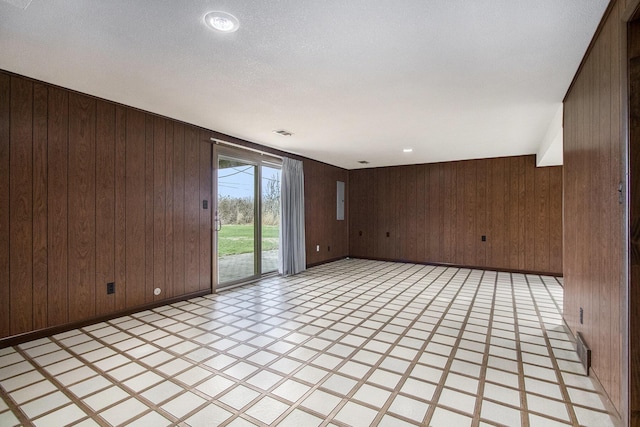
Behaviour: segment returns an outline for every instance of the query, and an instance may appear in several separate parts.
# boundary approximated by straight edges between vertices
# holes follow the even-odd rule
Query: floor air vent
[[[591,363],[591,350],[587,345],[581,333],[577,333],[577,350],[578,356],[584,367],[588,377]]]

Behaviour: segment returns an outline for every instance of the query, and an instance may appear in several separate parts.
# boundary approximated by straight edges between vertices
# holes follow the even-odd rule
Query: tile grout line
[[[306,367],[304,363],[308,364],[317,358],[321,355],[318,351],[317,354],[310,359],[301,363],[301,365],[292,371],[288,374],[276,384],[269,388],[269,390],[277,388],[278,384],[281,384],[288,380],[301,381],[310,384],[308,381],[297,378],[293,375]],[[246,420],[246,417],[242,417],[243,413],[243,409],[253,405],[253,404],[259,400],[264,396],[270,396],[269,391],[260,390],[261,395],[258,396],[238,410],[237,411],[238,413],[236,417],[233,417],[226,421],[221,425],[226,425],[232,422],[235,418],[240,417]],[[285,417],[295,409],[299,403],[303,401],[318,388],[319,388],[319,384],[315,384],[304,394],[300,397],[296,403],[281,415],[278,419],[274,420],[274,422],[278,422],[279,419]],[[246,383],[247,378],[251,378],[253,376],[250,376],[238,381],[237,379],[232,377],[232,381],[233,380],[245,386],[249,385],[249,387],[253,388],[253,386]],[[281,360],[294,351],[294,347],[281,355],[277,360]],[[276,360],[270,362],[267,366],[260,367],[260,369],[266,370],[273,373],[271,368],[269,368],[269,365],[274,364]],[[310,337],[303,341],[298,344],[298,348],[308,342],[314,338],[314,336],[308,336]],[[295,332],[299,329],[295,329],[288,334],[282,337],[281,339],[286,340],[286,336],[300,332]],[[358,296],[355,296],[348,301],[352,301],[358,298]],[[365,290],[358,295],[362,295],[368,291]],[[346,301],[340,305],[342,306],[350,302]],[[238,363],[235,363],[228,366],[232,366]],[[342,293],[345,294],[351,291],[349,291]],[[380,270],[385,269],[382,266]],[[330,292],[331,291],[327,291],[322,294]],[[346,331],[343,336],[347,335]],[[343,364],[347,362],[344,360]],[[363,320],[358,323],[362,323]],[[336,321],[334,324],[338,322]],[[294,356],[296,360],[297,358]]]
[[[0,380],[0,399],[4,400],[5,403],[10,411],[14,414],[20,423],[25,425],[29,423],[29,419],[20,409],[18,404],[16,404],[7,391],[2,386]],[[31,360],[27,359],[23,359],[30,363],[34,369],[36,368]],[[15,345],[12,349],[19,354]],[[13,364],[21,363],[17,362]],[[24,356],[21,354],[22,358]]]
[[[542,331],[546,347],[549,354],[553,369],[557,379],[557,383],[561,391],[564,405],[568,413],[570,421],[573,425],[579,425],[578,420],[575,412],[566,386],[563,378],[561,374],[561,370],[558,364],[548,337],[546,326],[542,316],[541,316],[537,301],[531,289],[530,281],[528,275],[525,275],[525,279],[528,291],[531,296],[533,305],[539,320],[539,326],[541,331]]]
[[[96,420],[91,414],[95,412],[83,402],[82,402],[77,398],[65,387],[57,380],[55,376],[50,374],[45,368],[32,361],[33,359],[25,353],[23,349],[18,347],[14,347],[17,353],[18,353],[31,363],[35,370],[39,372],[47,380],[51,383],[56,386],[56,390],[44,395],[38,396],[30,400],[23,403],[33,402],[44,397],[51,395],[58,391],[62,392],[72,403],[78,405],[81,410],[85,413],[85,417],[80,418],[78,421],[87,418],[97,421],[100,425],[109,427],[107,423],[103,423],[102,420]],[[68,406],[68,404],[56,407],[46,412],[39,414],[35,417],[36,420],[62,408]],[[27,423],[31,424],[33,420],[26,415],[21,409],[20,413],[24,415],[27,420]],[[51,337],[48,337],[51,343],[58,344],[50,340]],[[83,362],[83,366],[87,366],[86,363]],[[74,368],[69,371],[76,369],[78,368]],[[29,387],[28,385],[23,388]]]
[[[472,305],[477,297],[479,285],[485,275],[485,271],[481,271],[474,285],[474,295],[465,316],[464,320],[461,324],[455,342],[450,346],[451,350],[443,369],[443,373],[431,399],[432,405],[430,405],[423,419],[423,424],[431,422],[439,403],[440,398],[445,387],[446,382],[446,378],[451,372],[451,367],[455,359],[455,355],[460,347],[459,346],[462,339],[463,332],[465,327],[468,323]],[[456,298],[465,286],[469,284],[469,279],[475,270],[470,270],[466,278],[460,285],[458,290],[451,300],[446,312],[442,313],[441,318],[444,319],[454,303]],[[467,412],[465,416],[469,416]]]
[[[190,417],[215,407],[225,411],[222,426],[243,421],[265,427],[270,417],[252,418],[251,409],[265,398],[274,399],[286,408],[269,425],[288,420],[293,413],[323,418],[322,425],[348,425],[334,418],[351,402],[373,411],[372,426],[397,419],[417,426],[417,420],[389,410],[397,396],[425,403],[431,418],[438,407],[469,418],[467,409],[437,404],[444,387],[470,395],[466,381],[475,380],[477,384],[472,423],[499,424],[480,417],[483,398],[509,409],[513,404],[483,395],[487,382],[495,384],[500,371],[508,372],[499,359],[509,360],[505,308],[499,287],[505,277],[502,273],[409,264],[356,260],[308,270],[307,274],[288,279],[274,278],[126,316],[51,337],[35,346],[13,350],[22,357],[32,348],[54,344],[58,348],[26,359],[30,365],[56,388],[46,395],[29,398],[28,403],[60,391],[72,401],[35,416],[36,421],[116,386],[124,392],[124,398],[96,411],[80,408],[84,416],[78,420],[103,422],[100,413],[135,399],[144,409],[127,422],[137,421],[155,413],[183,426]],[[571,336],[566,330],[548,335],[546,318],[559,308],[549,284],[540,276],[542,286],[534,291],[528,277],[510,274],[508,299],[515,338],[518,391],[521,400],[520,419],[528,423],[528,413],[540,415],[551,421],[560,419],[528,410],[525,377],[560,386],[562,393],[569,392],[566,384],[555,383],[532,372],[525,376],[524,365],[537,369],[547,366],[538,356],[532,321],[542,326],[545,347],[557,377],[564,352],[557,361],[554,349],[564,349]],[[85,367],[109,384],[78,398],[69,388],[88,380],[70,374]],[[328,416],[301,404],[318,390],[340,399]],[[177,417],[160,407],[188,393],[205,400]],[[435,378],[426,370],[426,377],[410,375],[417,366],[441,373],[430,400],[413,390],[419,380],[431,385]],[[238,410],[219,400],[241,386],[258,394]],[[168,381],[180,391],[155,404],[141,395]],[[455,360],[478,367],[476,354],[481,356],[479,379],[465,369],[454,372],[458,382],[446,384]],[[291,380],[308,389],[292,404],[293,395],[275,394],[275,390]],[[231,384],[211,396],[197,388],[216,378],[226,378]],[[355,398],[365,384],[380,389],[387,397],[385,401]],[[161,379],[136,391],[123,383],[150,373]],[[350,361],[368,368],[363,377],[338,371]],[[393,375],[395,387],[367,381],[375,372]],[[444,367],[438,359],[419,361],[432,341],[435,356],[442,359],[446,347],[449,351]],[[50,365],[74,360],[83,363],[54,374],[48,375]],[[334,374],[354,382],[347,390],[327,383]],[[241,379],[227,370],[245,363],[251,367]],[[307,368],[324,371],[322,378],[296,374]],[[84,356],[101,349],[112,352],[90,362]],[[155,351],[139,358],[129,352],[148,346]],[[214,359],[220,356],[229,357],[231,362],[214,369]],[[266,371],[279,379],[262,383],[258,376]],[[13,415],[23,415],[19,405],[6,405]],[[279,361],[296,364],[293,370],[275,365]],[[0,398],[14,403],[0,386]],[[86,350],[80,345],[97,342],[98,347]],[[600,391],[579,387],[595,396],[602,397]],[[486,292],[489,276],[493,286],[493,294]],[[572,410],[574,406],[563,393],[564,403]],[[490,357],[497,358],[499,365],[489,366]],[[203,377],[197,378],[196,368],[204,370]],[[401,390],[412,377],[411,389]],[[355,416],[345,411],[342,421]],[[493,330],[501,332],[492,344]],[[490,368],[494,379],[484,378]],[[479,341],[482,326],[486,337]],[[229,334],[218,329],[233,328]],[[88,339],[73,344],[73,339]]]
[[[516,290],[513,278],[513,273],[509,273],[510,279],[512,312],[514,319],[514,328],[516,349],[518,369],[519,393],[521,409],[520,410],[520,414],[522,427],[529,427],[527,412],[528,408],[525,389],[525,382],[524,363],[522,357],[522,351],[520,337],[518,312],[518,306],[516,296]]]
[[[332,422],[335,422],[334,418],[340,411],[350,400],[360,387],[356,387],[356,385],[361,386],[365,384],[367,379],[371,377],[371,373],[383,362],[381,357],[374,365],[370,367],[365,376],[356,383],[351,389],[348,394],[343,397],[341,402],[327,415],[327,419],[320,426],[325,426]],[[430,282],[427,288],[446,273],[448,269],[445,268],[434,278]],[[373,339],[371,336],[363,342],[356,350],[362,350],[369,341],[370,343]],[[438,270],[435,268],[431,268],[426,274],[419,279],[420,280],[426,277],[433,272]],[[386,306],[386,303],[384,306],[372,313],[367,318],[371,317]],[[391,404],[388,400],[387,402],[379,411],[383,410]],[[378,413],[372,422],[372,425],[375,425],[378,415]],[[395,392],[392,392],[388,399],[395,396]],[[427,310],[429,306],[428,306],[423,309],[422,313]],[[444,286],[436,295],[437,295],[446,287]],[[388,320],[386,324],[388,325],[391,320]],[[399,341],[402,337],[401,337],[395,341]],[[412,299],[413,302],[417,296]],[[410,302],[404,305],[406,307]],[[430,303],[435,299],[435,296]],[[389,349],[385,354],[390,351]]]
[[[424,348],[428,345],[430,339],[437,328],[438,323],[434,327],[428,337],[424,342],[411,361],[409,361],[409,367],[406,368],[403,374],[399,374],[400,378],[398,382],[385,402],[378,411],[378,413],[372,422],[372,426],[379,424],[402,387],[410,376],[410,373],[418,362],[421,356],[424,352]],[[416,313],[412,322],[404,329],[408,329],[417,323],[419,318],[425,314],[429,309],[431,305],[436,299],[446,288],[448,284],[459,273],[461,269],[454,269],[452,275],[437,293],[432,297],[427,305],[422,309],[420,313]],[[450,269],[449,267],[430,282],[430,284],[419,293],[416,294],[410,301],[406,303],[404,307],[408,306],[413,302],[427,289],[436,281],[442,277]],[[406,331],[393,342],[397,343],[407,336]],[[382,362],[380,358],[373,368],[378,368]],[[385,356],[390,355],[392,347],[385,352]],[[362,384],[366,383],[366,378],[371,377],[368,375],[362,380]],[[355,394],[356,391],[352,390],[351,394]],[[413,419],[409,421],[415,422]],[[415,281],[412,286],[415,286]],[[386,370],[385,368],[380,368]]]
[[[479,427],[481,411],[484,395],[484,391],[486,379],[486,373],[488,366],[488,362],[490,355],[491,342],[493,325],[493,319],[495,311],[495,306],[497,291],[498,274],[496,274],[494,279],[492,296],[491,299],[492,302],[490,312],[487,321],[487,326],[485,348],[481,368],[477,393],[476,404],[474,410],[474,414],[471,426],[474,427]]]

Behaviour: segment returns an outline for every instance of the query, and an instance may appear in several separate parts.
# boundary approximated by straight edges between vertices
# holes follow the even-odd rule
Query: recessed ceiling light
[[[275,130],[272,132],[280,135],[283,136],[290,136],[294,135],[290,132],[284,129],[278,129],[280,130]]]
[[[403,151],[405,153],[410,153],[414,150],[411,148],[404,148]]]
[[[206,14],[204,18],[205,23],[212,29],[219,32],[226,33],[231,33],[237,31],[239,27],[239,23],[238,19],[234,16],[228,13],[219,11],[214,11]]]

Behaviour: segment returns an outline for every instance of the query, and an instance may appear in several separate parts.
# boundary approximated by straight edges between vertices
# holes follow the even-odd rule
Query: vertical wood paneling
[[[465,168],[465,184],[464,188],[465,200],[465,219],[466,217],[464,232],[465,251],[462,265],[476,266],[479,265],[477,257],[477,253],[476,249],[480,236],[476,229],[477,225],[477,212],[478,214],[476,199],[477,201],[477,162],[469,161],[464,162]]]
[[[69,268],[69,321],[76,321],[93,317],[96,312],[95,290],[96,284],[96,230],[95,226],[96,202],[96,100],[79,94],[69,93],[69,161],[68,168]]]
[[[145,141],[145,114],[128,108],[126,118],[126,194],[125,198],[126,204],[125,208],[126,222],[126,303],[127,307],[134,307],[145,303],[145,271],[146,267],[145,260],[145,208],[146,204],[145,195]]]
[[[402,181],[407,184],[400,187],[405,189],[403,200],[407,200],[407,220],[402,222],[406,225],[403,236],[404,245],[403,246],[403,259],[414,261],[417,259],[417,249],[416,247],[417,239],[417,172],[418,166],[403,168],[403,177]]]
[[[351,214],[352,239],[360,238],[356,232],[369,223],[373,224],[373,239],[359,252],[351,252],[351,256],[404,260],[506,269],[561,273],[562,229],[562,175],[560,166],[541,169],[535,167],[534,155],[518,157],[490,159],[349,171],[349,177],[352,187],[352,204],[358,204],[358,195],[372,191],[373,202],[364,209],[353,206]],[[399,227],[399,242],[386,237],[387,228]],[[415,249],[410,258],[406,255],[413,244],[415,238]],[[539,264],[535,262],[536,244],[542,255],[538,255]],[[534,259],[524,264],[527,251]],[[541,183],[536,193],[536,173]],[[550,259],[554,257],[560,260],[552,265]],[[482,242],[481,235],[487,235],[487,242]],[[528,213],[527,200],[532,204]]]
[[[430,171],[430,165],[423,165],[423,186],[424,208],[424,215],[419,223],[419,227],[424,230],[423,237],[424,259],[431,259],[431,252],[430,237],[431,231],[429,226],[431,218],[430,216],[431,204],[435,202],[431,196]]]
[[[526,221],[527,219],[526,205],[527,193],[526,181],[527,169],[527,158],[522,157],[517,160],[517,171],[518,193],[517,197],[518,215],[518,227],[517,231],[518,253],[518,259],[517,268],[522,269],[526,269],[526,230],[529,225]],[[514,199],[513,203],[515,204],[516,200]]]
[[[345,196],[349,196],[351,191],[348,171],[337,167],[308,159],[303,159],[303,166],[305,181],[305,215],[306,253],[307,265],[315,264],[338,258],[349,256],[350,214],[351,204],[350,196],[345,201],[345,220],[337,221],[336,210],[337,181],[345,182]],[[356,230],[352,230],[364,250],[368,249],[365,242],[369,241],[370,235],[374,230],[369,228],[368,222],[361,222]],[[316,245],[320,244],[320,252],[316,252]],[[361,199],[367,204],[367,195]],[[359,230],[363,230],[363,235],[359,236]]]
[[[371,251],[371,243],[373,238],[372,234],[371,217],[364,215],[365,212],[373,210],[372,197],[372,193],[373,189],[365,185],[359,185],[358,187],[354,187],[354,193],[358,194],[356,188],[362,190],[361,197],[363,201],[362,209],[357,207],[355,202],[350,198],[349,203],[352,208],[350,217],[350,221],[355,220],[353,216],[354,209],[358,212],[363,213],[363,215],[359,217],[361,220],[357,222],[350,222],[350,227],[357,231],[362,230],[363,233],[361,238],[360,251],[354,253],[354,256],[371,256],[367,254]],[[370,177],[369,171],[367,170],[362,171],[360,182],[362,183]],[[350,185],[350,192],[353,185]]]
[[[509,181],[505,177],[505,173],[507,165],[508,159],[504,158],[497,158],[488,160],[488,186],[487,227],[490,238],[487,242],[487,264],[501,268],[508,268],[509,264],[506,259],[506,250],[508,227],[508,223],[506,215],[505,199],[509,194]]]
[[[156,297],[153,293],[153,289],[151,289],[151,295],[153,299],[164,299],[166,290],[165,286],[166,278],[166,227],[165,223],[166,215],[165,211],[166,205],[166,135],[165,120],[154,116],[153,121],[153,227],[153,288],[159,288],[162,293]]]
[[[165,288],[163,293],[165,299],[174,295],[173,283],[174,281],[174,272],[173,268],[174,260],[174,236],[173,232],[174,214],[174,123],[171,121],[166,121],[165,136],[166,157],[165,170],[165,188],[166,194],[165,217],[165,237],[166,241],[165,252]]]
[[[47,211],[48,217],[48,248],[47,252],[48,260],[48,326],[60,325],[68,322],[68,210],[67,201],[68,189],[67,185],[68,167],[68,92],[61,89],[49,87],[48,105],[48,207]]]
[[[525,172],[524,213],[525,228],[524,251],[525,254],[524,259],[525,262],[524,267],[525,270],[533,270],[535,266],[535,219],[536,208],[535,203],[535,169],[533,166],[535,161],[533,157],[526,159]]]
[[[426,213],[425,181],[425,169],[424,165],[415,165],[416,173],[416,222],[416,251],[414,260],[417,261],[426,258],[426,231],[424,225]]]
[[[456,195],[457,181],[457,171],[455,163],[443,164],[444,170],[443,195],[444,199],[443,214],[444,225],[443,236],[443,260],[455,259],[456,247],[458,245],[456,228],[458,215]]]
[[[640,245],[640,20],[635,19],[628,26],[629,88],[629,191],[630,197],[628,202],[629,228],[629,287],[628,314],[629,322],[628,327],[629,335],[628,339],[629,347],[628,351],[629,409],[631,416],[630,426],[634,427],[640,425]],[[617,117],[620,113],[614,98],[616,91],[612,89],[611,94],[612,117]],[[623,242],[611,239],[611,252],[620,254]],[[616,149],[615,144],[611,144],[610,150],[612,159],[620,158],[620,149]],[[617,365],[611,366],[612,376],[619,372],[626,372]],[[617,223],[612,221],[610,225],[610,235],[615,236]],[[616,312],[616,299],[614,295],[611,299],[612,312]],[[607,266],[610,271],[615,267],[615,259],[611,259]],[[610,334],[615,334],[617,325],[611,324]],[[617,74],[612,74],[612,85],[616,84]],[[618,135],[616,129],[612,129],[612,140]],[[612,164],[613,178],[618,170]]]
[[[200,168],[199,159],[200,146],[199,145],[198,130],[189,126],[185,126],[185,194],[184,203],[185,221],[184,225],[185,245],[185,292],[194,292],[199,289],[200,279],[199,271],[200,257],[199,251],[200,213],[200,204],[199,200],[200,194],[200,183],[199,172]]]
[[[185,156],[185,126],[177,122],[0,71],[0,301],[0,338],[44,328],[68,324],[141,306],[153,300],[153,288],[157,286],[164,290],[160,297],[178,296],[211,287],[211,209],[202,209],[201,200],[211,201],[211,145],[199,143],[206,134],[194,127],[188,127]],[[331,255],[348,254],[348,236],[341,236],[341,242],[332,247]],[[328,167],[327,182],[336,179],[337,172],[346,183],[349,174],[340,168]],[[107,295],[105,285],[115,281],[116,295]],[[327,205],[330,195],[324,194],[321,203]],[[338,234],[333,224],[328,232]]]
[[[599,179],[595,186],[603,182],[607,184],[603,187],[614,191],[600,191],[600,196],[605,200],[601,215],[605,217],[618,216],[620,213],[617,204],[616,192],[619,175],[614,176],[612,181],[611,173],[615,168],[612,164],[610,144],[611,130],[611,114],[600,116],[596,123],[598,132],[594,136],[594,147],[598,154],[598,163],[610,166],[594,174],[593,178]],[[610,59],[611,41],[607,37],[596,47],[598,60],[598,70],[594,81],[599,111],[611,112],[610,83],[611,68]],[[609,325],[619,321],[619,311],[603,310],[593,312],[593,325]],[[607,283],[606,271],[610,271],[610,257],[600,257],[600,275],[599,279],[600,283]],[[611,239],[601,239],[596,242],[596,252],[606,254],[611,253]],[[604,348],[610,343],[609,330],[597,332],[599,344],[597,348]],[[618,293],[602,292],[601,296],[603,300],[597,303],[603,307],[611,307],[612,297]],[[612,369],[608,368],[604,371],[600,371],[604,382],[610,383],[614,381]],[[601,224],[603,231],[607,232],[609,223],[598,219]],[[617,392],[614,397],[619,398]]]
[[[505,164],[505,177],[512,177],[506,183],[505,206],[505,211],[506,225],[504,245],[506,265],[518,265],[518,206],[517,202],[518,198],[518,182],[516,158],[507,158]]]
[[[200,212],[200,228],[199,233],[200,241],[199,290],[206,290],[212,288],[211,273],[212,244],[211,240],[212,236],[212,222],[211,207],[213,206],[212,199],[212,164],[212,146],[204,130],[199,141],[200,153],[200,162],[199,166],[200,184],[199,206]],[[203,203],[205,199],[208,204],[208,209],[203,209]]]
[[[388,170],[385,168],[375,175],[373,181],[374,187],[376,190],[374,193],[374,208],[373,212],[377,213],[373,217],[375,224],[373,230],[375,253],[380,258],[386,258],[387,252],[387,240],[386,233],[390,230],[387,230],[387,223],[388,219],[387,204],[385,199],[387,195]]]
[[[397,237],[394,232],[394,227],[396,219],[393,217],[396,206],[394,206],[394,196],[397,187],[393,180],[395,168],[387,168],[383,184],[383,191],[381,199],[378,200],[380,208],[383,212],[383,221],[384,239],[382,239],[381,244],[383,252],[383,258],[388,259],[394,259],[395,246],[394,242]]]
[[[106,294],[106,283],[115,282],[115,225],[115,132],[116,128],[115,105],[102,101],[98,101],[96,107],[96,200],[95,204],[96,208],[95,224],[96,230],[96,314],[99,315],[114,312],[115,308],[115,294]]]
[[[10,301],[10,272],[9,268],[10,262],[10,214],[9,210],[10,196],[9,188],[10,170],[10,147],[11,85],[10,77],[6,74],[0,73],[0,301]],[[6,302],[0,305],[0,337],[10,335],[10,309],[11,305]]]
[[[114,160],[115,164],[114,203],[115,226],[114,235],[114,264],[115,274],[114,278],[116,286],[115,301],[115,305],[114,310],[119,311],[124,310],[127,305],[126,293],[127,283],[127,254],[126,250],[127,246],[127,218],[126,211],[127,159],[126,155],[127,151],[127,111],[124,107],[116,106],[115,111],[115,156]]]
[[[630,333],[634,336],[636,347],[630,347],[629,364],[635,368],[629,373],[629,395],[618,386],[610,395],[615,402],[623,402],[623,396],[628,397],[630,403],[627,407],[630,413],[636,414],[632,422],[640,426],[640,359],[640,344],[638,340],[640,336],[640,326],[637,322],[640,318],[639,300],[637,295],[631,297],[629,306],[634,308],[629,317],[635,320],[629,326]],[[621,75],[623,62],[619,60],[618,51],[613,43],[607,53],[609,58],[611,68],[609,75],[611,89],[608,94],[610,101],[610,135],[611,141],[624,141],[628,134],[622,135],[622,126],[618,126],[615,118],[622,117],[620,95],[616,89]],[[608,331],[604,331],[605,336],[614,337],[620,334],[620,323],[614,320],[621,318],[624,311],[620,308],[620,303],[625,293],[624,289],[628,282],[621,281],[625,286],[614,287],[605,290],[609,291],[609,311],[613,319]],[[628,161],[626,149],[623,151],[623,144],[611,143],[608,148],[610,152],[610,180],[614,186],[624,182],[626,170],[621,160]],[[626,368],[622,364],[622,358],[617,356],[615,347],[611,354],[613,355],[607,368],[610,373],[611,379],[610,384],[623,384],[619,379],[619,372],[625,373]],[[619,203],[618,194],[609,192],[609,196],[613,199],[612,205],[618,209],[612,209],[611,215],[622,219],[628,206]],[[625,239],[608,239],[610,254],[626,254]],[[619,263],[619,258],[615,256],[608,257],[605,266],[607,272],[614,271],[624,278],[623,268]],[[622,221],[609,221],[609,236],[619,235]],[[619,41],[624,34],[622,25],[618,25],[613,28],[612,38]],[[624,72],[630,71],[624,66]],[[626,1],[625,6],[631,3]]]
[[[549,215],[549,271],[562,271],[562,215]],[[562,168],[553,168],[549,170],[550,175],[549,180],[550,184],[549,191],[549,203],[550,212],[562,212]]]
[[[549,271],[550,256],[549,247],[550,240],[549,236],[550,226],[550,198],[549,189],[550,185],[549,178],[549,168],[537,168],[535,172],[535,207],[536,211],[535,220],[535,235],[540,237],[535,239],[535,265],[541,267],[542,271]]]
[[[475,237],[476,241],[480,240],[480,244],[478,244],[476,252],[476,265],[482,266],[487,265],[487,242],[493,240],[493,236],[489,235],[488,230],[487,211],[488,205],[487,201],[488,167],[488,160],[481,160],[477,162],[476,179],[477,179],[476,192],[476,222],[478,235]],[[480,239],[481,234],[487,236],[488,241],[482,242]]]
[[[388,186],[391,203],[388,204],[388,213],[390,237],[390,250],[388,254],[388,258],[393,259],[398,259],[399,255],[400,239],[400,223],[401,221],[399,213],[400,200],[399,196],[400,194],[398,190],[402,185],[400,181],[400,167],[394,167],[390,169]]]
[[[38,83],[34,85],[33,116],[33,247],[33,327],[38,330],[48,326],[47,302],[47,284],[48,280],[47,257],[47,153],[48,90],[46,86]]]
[[[375,255],[375,244],[377,237],[378,239],[376,224],[377,215],[367,215],[365,220],[366,228],[365,250],[366,256],[371,257]],[[376,194],[379,190],[378,183],[375,181],[376,177],[372,171],[366,171],[366,178],[365,178],[370,185],[366,186],[367,202],[367,212],[377,212],[376,209],[377,198]]]
[[[457,182],[455,188],[456,209],[457,213],[456,224],[456,232],[457,236],[456,240],[454,260],[459,260],[458,262],[463,263],[465,254],[465,226],[467,206],[465,204],[465,186],[466,188],[465,166],[465,162],[456,162],[455,165]]]
[[[407,235],[408,221],[403,221],[398,224],[399,226],[399,237],[398,254],[397,259],[404,260],[406,259],[406,248],[409,244],[409,236]],[[408,188],[410,184],[407,173],[409,169],[407,168],[401,168],[399,172],[400,176],[400,182],[404,182],[404,185],[400,186],[397,191],[400,200],[407,200],[407,194]],[[410,203],[406,204],[407,209],[409,209]]]
[[[180,123],[176,123],[174,127],[174,178],[173,182],[174,208],[173,222],[174,242],[173,267],[174,278],[173,287],[173,295],[179,295],[185,293],[185,243],[184,224],[185,212],[184,208],[185,192],[185,155],[184,132],[184,125]]]
[[[155,280],[154,269],[155,265],[154,260],[154,153],[154,117],[149,114],[145,114],[145,181],[145,230],[144,234],[145,238],[145,280],[144,301],[148,303],[154,300],[154,278]]]
[[[621,366],[622,346],[620,318],[624,316],[624,307],[621,300],[624,255],[621,244],[622,238],[623,205],[618,203],[617,185],[623,178],[621,168],[623,139],[620,132],[625,119],[620,109],[624,82],[620,66],[625,60],[621,36],[625,25],[622,18],[626,2],[612,2],[611,13],[607,15],[565,99],[564,116],[564,165],[563,170],[564,202],[564,280],[565,292],[563,316],[574,333],[581,332],[592,351],[592,369],[618,410],[622,410],[623,377],[630,372]],[[635,144],[633,139],[634,117],[634,84],[633,58],[639,54],[633,52],[635,27],[630,25],[631,66],[630,73],[631,97],[630,106],[631,126],[631,166]],[[553,171],[549,177],[549,192],[554,188]],[[548,242],[550,253],[558,243],[552,239]],[[551,217],[548,228],[553,229],[559,227]],[[633,211],[634,189],[631,185],[631,216]],[[580,307],[584,313],[584,324],[579,321]],[[560,202],[551,198],[550,209]],[[635,384],[631,380],[630,387],[632,397]],[[629,300],[628,307],[634,307],[638,304]],[[629,414],[636,413],[631,402]],[[631,371],[639,364],[629,363]],[[554,264],[554,256],[550,255],[549,263]],[[629,173],[633,183],[633,165]]]
[[[9,181],[10,235],[10,246],[9,250],[10,262],[11,330],[12,335],[30,331],[33,327],[32,301],[33,295],[33,257],[32,250],[33,234],[32,225],[33,195],[32,191],[33,179],[33,83],[24,79],[11,77],[11,95],[10,154],[11,176]]]
[[[305,195],[311,191],[307,187],[313,182],[318,184],[318,180],[316,176],[316,164],[307,162],[305,165],[303,162],[303,168],[305,188]],[[316,245],[321,243],[318,236],[312,240],[313,239],[305,239],[305,251],[307,255],[306,260],[307,264],[314,264],[319,257],[316,251]],[[317,197],[307,200],[305,197],[305,227],[306,229],[307,217],[317,210],[318,200],[319,197],[324,197],[323,194]],[[318,225],[316,224],[310,226],[315,227]]]
[[[430,208],[429,213],[430,218],[429,225],[430,244],[429,249],[430,258],[438,262],[443,262],[443,225],[444,221],[443,212],[443,199],[442,164],[432,164],[429,169],[430,173],[429,179],[430,181],[430,198],[432,202],[429,203]]]
[[[349,253],[355,256],[363,256],[364,246],[364,224],[354,222],[355,218],[362,218],[366,205],[365,192],[355,192],[353,188],[360,188],[364,189],[364,186],[359,183],[352,183],[349,187],[348,197],[351,207],[351,213],[348,217],[350,225],[349,226],[350,233],[349,242]],[[362,174],[356,174],[358,175],[353,175],[354,179],[361,180],[365,176]]]

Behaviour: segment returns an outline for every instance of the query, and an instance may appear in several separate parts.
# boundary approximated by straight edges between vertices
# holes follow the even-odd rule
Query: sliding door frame
[[[212,153],[212,162],[213,168],[212,179],[213,197],[212,258],[212,284],[214,293],[217,289],[224,289],[254,281],[265,275],[273,274],[273,272],[262,273],[262,166],[268,166],[276,168],[282,168],[282,158],[246,149],[214,143]],[[257,172],[254,177],[254,194],[255,198],[254,207],[254,248],[255,252],[254,261],[254,274],[251,276],[227,282],[219,283],[218,231],[218,183],[219,157],[233,159],[255,165]]]

